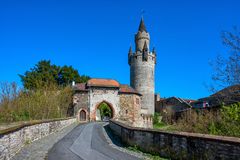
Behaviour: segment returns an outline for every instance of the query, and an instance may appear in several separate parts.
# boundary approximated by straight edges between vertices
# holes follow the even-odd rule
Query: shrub
[[[70,87],[66,87],[62,88],[55,85],[49,85],[48,87],[44,87],[40,89],[32,91],[30,90],[19,89],[14,83],[9,84],[8,82],[0,85],[1,90],[0,91],[0,122],[13,122],[18,121],[37,120],[46,119],[59,118],[66,117],[68,108],[71,103],[72,97],[72,92]]]
[[[175,126],[176,130],[190,132],[195,132],[199,133],[210,134],[228,136],[235,136],[240,137],[240,103],[236,103],[228,106],[222,106],[222,108],[221,109],[208,111],[209,110],[192,110],[190,115],[185,115],[180,119],[178,120],[176,125]]]
[[[100,113],[102,120],[105,116],[110,117],[112,117],[112,113],[113,114],[111,109],[108,105],[108,104],[105,103],[101,103],[99,107]]]
[[[167,125],[163,122],[162,121],[162,117],[159,113],[155,113],[153,117],[153,127],[157,129],[161,128],[165,126]]]
[[[160,121],[160,114],[159,113],[155,113],[153,117],[153,124],[158,124]]]

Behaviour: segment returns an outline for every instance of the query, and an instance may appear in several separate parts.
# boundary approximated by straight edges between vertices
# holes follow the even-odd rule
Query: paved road
[[[51,160],[134,160],[138,159],[138,158],[123,152],[111,147],[108,143],[105,136],[103,129],[103,123],[87,123],[89,124],[79,125],[75,128],[67,135],[61,140],[53,146],[53,148],[49,151],[48,155],[48,159]]]
[[[45,137],[35,141],[29,144],[24,146],[12,159],[13,160],[44,160],[49,149],[51,149],[54,145],[56,143],[69,133],[74,128],[77,126],[77,123],[75,123],[71,125],[66,127],[59,131],[49,135]]]

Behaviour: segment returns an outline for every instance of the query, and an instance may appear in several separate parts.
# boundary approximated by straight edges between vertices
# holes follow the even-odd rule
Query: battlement
[[[144,55],[146,56],[148,56],[144,58],[143,52],[138,51],[138,52],[133,53],[129,55],[128,60],[130,66],[135,63],[143,63],[143,62],[147,63],[145,62],[149,63],[156,64],[156,54],[153,52],[149,52],[146,54]]]

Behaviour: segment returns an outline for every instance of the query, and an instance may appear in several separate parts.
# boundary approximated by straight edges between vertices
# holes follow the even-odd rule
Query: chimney
[[[72,81],[72,86],[75,86],[75,81]]]

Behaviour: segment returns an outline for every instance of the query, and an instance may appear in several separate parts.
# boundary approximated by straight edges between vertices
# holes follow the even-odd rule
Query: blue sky
[[[90,0],[82,1],[78,0],[34,1],[6,1],[0,0],[0,53],[1,57],[0,68],[0,81],[17,82],[20,86],[21,84],[18,74],[22,74],[40,60],[47,59],[58,65],[71,65],[79,70],[80,74],[86,74],[92,77],[105,78],[113,78],[124,84],[129,84],[129,67],[127,61],[127,55],[130,44],[134,45],[134,35],[137,31],[141,16],[141,10],[145,10],[144,18],[147,29],[150,33],[151,39],[151,48],[155,45],[157,52],[156,81],[156,92],[160,93],[162,97],[176,96],[186,98],[198,98],[207,96],[210,94],[203,83],[211,83],[211,68],[208,62],[219,54],[226,54],[226,51],[221,42],[220,32],[224,30],[231,30],[233,26],[240,26],[240,1],[236,0],[203,0],[199,1],[185,0],[171,0],[165,1],[155,0],[121,0],[117,1],[109,0]]]

